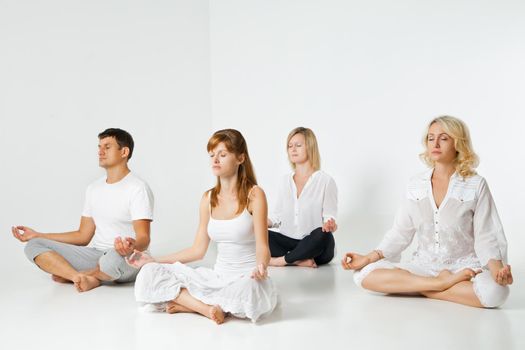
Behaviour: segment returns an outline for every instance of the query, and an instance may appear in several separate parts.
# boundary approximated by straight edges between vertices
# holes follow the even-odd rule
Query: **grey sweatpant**
[[[29,241],[25,248],[25,253],[28,259],[33,262],[36,257],[41,254],[47,252],[52,251],[57,253],[70,263],[75,270],[80,271],[91,270],[99,266],[100,271],[111,277],[112,281],[122,283],[134,281],[139,270],[132,267],[127,264],[124,258],[113,249],[101,250],[95,248],[83,246],[79,246],[58,242],[42,238],[36,238]]]

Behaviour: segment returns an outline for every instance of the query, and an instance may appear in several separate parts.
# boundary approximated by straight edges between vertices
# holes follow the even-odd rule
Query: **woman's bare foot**
[[[52,275],[51,277],[53,281],[60,283],[73,283],[73,282],[69,280],[62,277],[56,275]]]
[[[78,292],[83,292],[88,291],[97,287],[100,285],[100,281],[96,278],[92,276],[81,274],[79,274],[73,278],[73,282]]]
[[[174,301],[170,301],[166,306],[166,312],[172,314],[183,312],[189,313],[194,312],[186,307],[179,304]]]
[[[272,266],[282,267],[287,265],[287,263],[284,258],[284,256],[280,256],[282,257],[272,257],[270,260],[269,265]]]
[[[445,290],[460,282],[465,281],[470,281],[478,272],[475,271],[469,268],[465,268],[455,273],[453,273],[448,270],[444,270],[440,272],[436,278],[438,280],[439,290]]]
[[[304,260],[295,261],[294,264],[294,265],[304,267],[316,268],[318,267],[315,262],[314,259],[306,259]]]
[[[225,315],[222,309],[217,305],[213,306],[210,306],[209,313],[209,318],[214,321],[219,325],[223,323],[225,318]]]

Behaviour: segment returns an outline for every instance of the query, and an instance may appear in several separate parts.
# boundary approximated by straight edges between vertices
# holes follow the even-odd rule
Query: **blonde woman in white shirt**
[[[290,163],[294,171],[286,176],[281,184],[275,209],[268,220],[268,228],[278,228],[279,232],[269,229],[269,240],[271,255],[270,266],[277,266],[295,265],[309,267],[314,267],[328,263],[334,258],[335,241],[332,233],[337,230],[336,218],[337,212],[337,188],[333,179],[327,174],[320,170],[320,157],[316,138],[314,133],[308,128],[298,127],[290,132],[287,139],[287,150]]]
[[[471,306],[491,308],[501,306],[509,295],[509,286],[513,281],[511,267],[507,263],[507,243],[495,205],[485,179],[477,174],[474,169],[478,163],[478,159],[472,148],[468,129],[462,121],[454,117],[442,116],[431,121],[424,139],[426,149],[420,156],[432,169],[411,179],[407,188],[406,198],[395,219],[392,229],[388,231],[377,249],[365,256],[348,252],[341,263],[345,269],[356,270],[354,277],[356,284],[372,291],[390,294],[419,294],[430,298],[450,301]],[[418,246],[409,263],[399,263],[400,254],[412,243],[415,234],[418,239]]]

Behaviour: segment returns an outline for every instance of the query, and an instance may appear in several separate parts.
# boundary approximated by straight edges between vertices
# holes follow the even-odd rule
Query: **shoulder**
[[[148,188],[149,190],[149,186],[147,182],[140,177],[133,173],[130,173],[126,178],[127,183],[131,186],[141,188]]]
[[[430,179],[432,173],[432,169],[419,173],[411,177],[406,185],[406,194],[408,199],[416,200],[416,201],[424,198],[428,195],[428,191]]]
[[[481,190],[480,187],[485,180],[480,176],[476,174],[472,176],[466,177],[462,177],[457,174],[454,174],[449,185],[450,188],[449,191],[451,197],[463,202],[474,200],[477,196],[478,197]]]
[[[148,183],[138,176],[132,173],[129,173],[123,181],[125,181],[124,187],[128,193],[133,194],[143,193],[147,193],[149,197],[154,195],[153,194],[148,184]]]
[[[200,204],[201,209],[205,209],[204,208],[208,209],[210,205],[212,189],[209,189],[204,192],[201,197]]]
[[[256,200],[262,198],[266,198],[265,193],[263,189],[257,185],[255,185],[250,189],[248,197],[250,201]]]
[[[317,170],[317,171],[313,173],[312,178],[315,182],[321,185],[326,186],[336,185],[334,179],[328,174],[322,170]]]

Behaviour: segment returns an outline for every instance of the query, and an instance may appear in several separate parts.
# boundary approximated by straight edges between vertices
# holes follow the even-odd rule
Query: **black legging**
[[[323,232],[321,226],[311,232],[309,235],[300,240],[291,238],[280,233],[269,230],[269,244],[272,257],[279,257],[284,256],[285,261],[289,264],[299,260],[311,259],[313,258],[317,265],[327,264],[333,259],[334,255],[335,241],[332,232]]]

